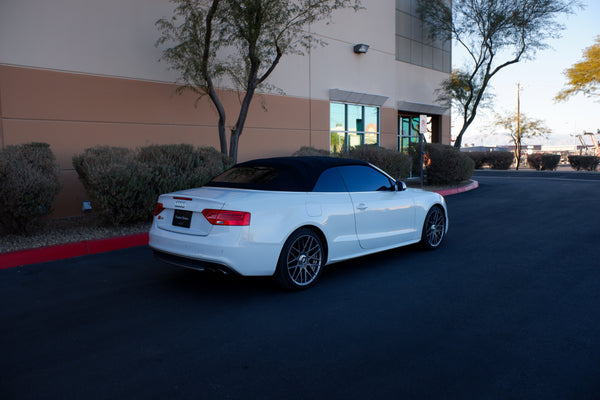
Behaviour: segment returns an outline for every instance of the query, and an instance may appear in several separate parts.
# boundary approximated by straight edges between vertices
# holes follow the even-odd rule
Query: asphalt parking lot
[[[266,279],[231,278],[180,269],[155,262],[146,246],[4,270],[0,270],[0,399],[110,399],[114,398],[289,399],[323,398],[336,399],[396,398],[406,399],[600,399],[600,269],[598,265],[600,173],[476,172],[479,189],[447,198],[451,229],[441,249],[426,253],[413,246],[330,266],[317,286],[301,293],[282,293]]]

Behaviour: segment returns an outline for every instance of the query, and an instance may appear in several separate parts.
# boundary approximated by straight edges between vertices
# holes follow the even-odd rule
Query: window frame
[[[346,152],[352,147],[367,144],[374,144],[380,147],[380,139],[381,107],[373,105],[354,103],[347,103],[336,101],[330,101],[330,125],[329,129],[330,145],[330,153],[335,153]],[[336,129],[332,125],[332,118],[333,114],[332,109],[335,105],[339,105],[343,106],[343,122],[342,129]],[[354,125],[354,130],[350,129],[349,122],[351,116],[349,112],[349,107],[360,107],[360,119],[355,119],[362,121],[362,127]],[[366,124],[367,110],[372,108],[376,113],[376,132],[367,131],[367,127],[373,123]],[[338,144],[339,148],[336,149],[333,139],[334,134],[341,139],[338,143],[343,141],[342,145]],[[375,139],[375,143],[367,143],[368,135],[374,135]],[[352,139],[358,137],[359,144],[351,145]]]

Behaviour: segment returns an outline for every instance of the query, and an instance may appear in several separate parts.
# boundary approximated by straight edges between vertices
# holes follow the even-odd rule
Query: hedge
[[[294,154],[293,152],[292,156],[331,156],[330,152],[328,150],[313,148],[315,147],[304,146],[297,150]]]
[[[157,198],[160,194],[203,185],[212,177],[230,166],[230,160],[212,148],[198,148],[185,144],[178,145],[153,145],[134,150],[116,147],[101,146],[87,149],[82,154],[73,156],[73,165],[91,199],[93,207],[106,223],[117,225],[151,220]]]
[[[507,151],[496,151],[492,152],[464,152],[474,161],[475,169],[480,169],[486,166],[492,169],[502,170],[506,170],[510,168],[514,161],[514,153]]]
[[[347,157],[368,162],[374,165],[388,173],[394,178],[398,180],[409,177],[412,164],[412,160],[409,155],[375,145],[362,145],[351,148],[347,153]]]
[[[348,152],[331,154],[328,150],[321,149],[305,146],[296,151],[292,156],[315,156],[342,157],[364,161],[371,163],[389,174],[396,179],[401,179],[409,177],[412,161],[409,155],[402,153],[376,145],[369,144],[352,147]]]
[[[426,162],[425,171],[427,185],[439,185],[457,183],[471,178],[474,168],[474,163],[470,157],[451,146],[438,144],[424,144],[424,149]],[[419,152],[420,146],[413,145],[409,147],[409,155],[374,145],[361,145],[353,148],[341,156],[367,161],[387,172],[395,178],[400,179],[408,177],[412,168],[419,169]],[[324,155],[321,150],[304,147],[293,155]]]
[[[229,159],[217,150],[211,147],[204,147],[196,148],[188,144],[173,144],[169,145],[153,145],[140,148],[136,159],[150,166],[153,170],[153,186],[157,193],[166,193],[187,188],[201,186],[230,166]]]
[[[487,156],[488,152],[464,152],[473,160],[474,164],[474,169],[480,169],[487,165],[487,161]]]
[[[61,186],[59,179],[59,167],[48,143],[29,143],[18,145],[10,145],[0,151],[0,224],[4,231],[18,234],[29,233],[38,219],[52,213],[52,205]]]
[[[527,156],[527,162],[528,166],[537,170],[555,170],[559,164],[561,156],[560,155],[541,153],[535,153]]]
[[[457,149],[449,145],[426,143],[424,146],[425,181],[430,185],[441,185],[457,183],[471,178],[474,168],[475,163],[469,156]]]
[[[572,168],[578,171],[582,169],[588,171],[594,171],[596,170],[600,160],[600,158],[596,156],[577,156],[568,156],[568,161]]]

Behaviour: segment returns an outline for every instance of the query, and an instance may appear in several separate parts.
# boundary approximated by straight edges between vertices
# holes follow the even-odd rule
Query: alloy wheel
[[[304,234],[295,239],[290,246],[287,254],[286,263],[288,274],[290,279],[295,285],[304,286],[311,284],[318,276],[322,265],[322,245],[314,235]]]

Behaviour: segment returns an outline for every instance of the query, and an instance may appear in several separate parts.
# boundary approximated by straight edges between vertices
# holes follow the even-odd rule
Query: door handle
[[[361,203],[357,206],[357,210],[358,209],[362,211],[367,209],[368,208],[366,204],[365,203]]]

